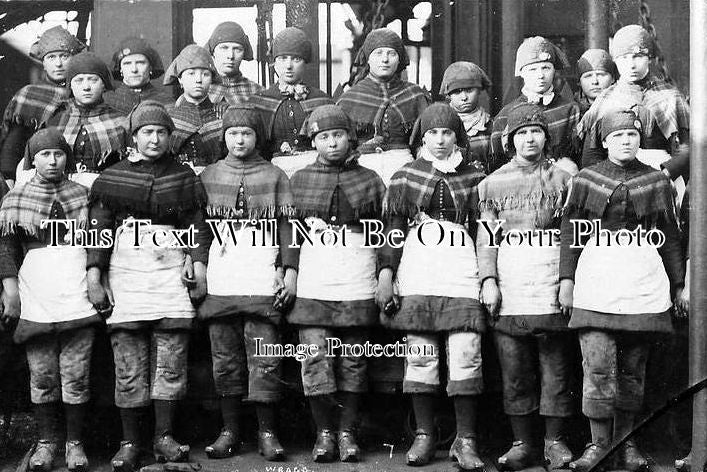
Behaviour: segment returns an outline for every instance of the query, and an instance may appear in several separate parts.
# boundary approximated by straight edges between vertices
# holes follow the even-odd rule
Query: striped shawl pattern
[[[28,85],[19,90],[12,98],[6,108],[3,117],[3,128],[6,133],[9,129],[12,124],[24,126],[32,129],[36,131],[54,114],[69,97],[69,88],[43,83],[41,84]]]
[[[48,241],[49,235],[48,227],[42,228],[42,220],[55,218],[57,214],[66,219],[74,220],[78,228],[85,229],[88,217],[88,189],[81,185],[65,179],[57,183],[47,181],[38,176],[34,176],[27,184],[15,187],[4,197],[0,211],[0,235],[15,234],[20,229],[29,235]],[[61,208],[62,212],[55,212],[58,204]]]
[[[66,102],[63,109],[53,118],[49,120],[48,124],[55,126],[60,130],[70,147],[74,148],[78,135],[82,128],[86,130],[92,149],[98,151],[94,154],[100,158],[96,164],[97,168],[111,151],[121,152],[128,142],[128,127],[127,118],[105,103],[100,104],[88,110],[80,108],[73,102]]]
[[[348,160],[346,164],[339,166],[328,165],[318,160],[295,173],[292,177],[290,182],[297,214],[300,218],[312,216],[326,218],[328,214],[334,192],[337,187],[343,193],[353,209],[355,218],[379,218],[386,187],[375,171],[360,166],[355,158]]]
[[[290,216],[294,214],[293,199],[290,189],[290,183],[286,175],[283,171],[256,154],[244,160],[228,157],[209,166],[201,173],[199,177],[205,189],[208,200],[206,210],[209,217],[216,218],[272,219],[282,216]],[[237,207],[239,187],[244,188],[245,204],[247,215],[240,214]]]
[[[644,126],[644,136],[651,136],[657,128],[667,140],[681,129],[689,129],[689,107],[685,98],[677,88],[660,79],[651,77],[642,85],[617,83],[610,86],[597,97],[576,128],[576,133],[579,138],[588,141],[590,148],[601,147],[601,140],[599,136],[599,124],[603,116],[609,111],[618,108],[629,108],[633,105],[638,104],[646,108],[650,116],[646,119],[642,119]]]
[[[210,101],[215,104],[225,101],[230,105],[234,105],[246,102],[252,96],[262,91],[263,87],[257,83],[252,81],[241,75],[236,78],[220,77],[220,83],[212,83],[208,93]]]
[[[551,150],[549,157],[556,159],[567,157],[578,163],[580,151],[573,144],[572,136],[580,118],[579,104],[564,98],[560,93],[556,93],[549,105],[539,105],[544,109],[544,113],[547,120],[550,137]],[[490,147],[491,159],[497,168],[510,159],[503,147],[502,138],[507,125],[508,115],[511,109],[520,103],[528,102],[527,96],[521,94],[518,98],[504,106],[493,121]]]
[[[213,104],[208,98],[198,105],[193,104],[185,100],[183,96],[179,96],[174,106],[168,108],[168,112],[176,126],[171,138],[171,149],[176,154],[181,154],[185,143],[190,140],[194,140],[197,150],[197,158],[202,162],[198,165],[205,165],[215,162],[222,157],[222,120],[218,119]]]
[[[664,216],[674,222],[675,218],[671,185],[668,178],[661,172],[639,162],[632,164],[639,167],[640,173],[624,181],[617,179],[611,169],[614,165],[607,160],[581,170],[574,178],[567,204],[568,211],[585,210],[595,217],[601,218],[614,191],[621,185],[628,187],[628,197],[632,204],[638,218]]]
[[[105,102],[120,113],[127,116],[132,110],[136,106],[140,103],[146,100],[154,100],[166,106],[171,105],[173,101],[172,97],[166,93],[159,90],[150,83],[148,83],[139,91],[130,88],[122,84],[114,90],[104,92],[104,98]]]
[[[281,95],[277,83],[268,89],[250,98],[249,102],[262,113],[267,134],[266,140],[271,142],[275,133],[275,119],[278,111],[285,102],[285,97]],[[310,91],[307,98],[297,102],[302,108],[307,117],[312,111],[320,106],[334,103],[332,99],[322,91],[315,88],[309,87]],[[300,123],[298,127],[301,130],[303,123]]]
[[[206,194],[199,179],[190,167],[176,162],[173,156],[167,155],[154,162],[143,161],[133,162],[125,159],[103,171],[91,188],[90,202],[100,201],[115,212],[135,213],[141,216],[161,217],[178,215],[202,207],[206,204]]]
[[[486,177],[480,170],[466,159],[460,163],[455,172],[445,174],[434,168],[431,162],[424,159],[418,159],[405,165],[393,175],[385,199],[383,213],[385,217],[396,216],[402,216],[411,219],[418,213],[425,210],[437,184],[441,179],[447,185],[454,201],[456,213],[455,222],[461,224],[466,223],[468,214],[477,215],[477,199],[476,186]]]

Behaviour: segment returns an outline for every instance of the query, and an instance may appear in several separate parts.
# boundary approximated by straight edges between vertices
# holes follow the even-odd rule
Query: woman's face
[[[49,79],[56,83],[61,83],[65,81],[66,77],[66,65],[71,56],[70,52],[64,51],[53,51],[46,54],[42,60],[43,67]]]
[[[70,84],[73,96],[75,100],[79,105],[86,106],[94,105],[101,102],[105,86],[102,79],[97,74],[78,74],[72,78]]]
[[[629,53],[616,57],[614,60],[619,73],[620,81],[628,83],[632,83],[641,80],[647,76],[649,72],[650,62],[650,58],[648,55],[640,53],[639,54]]]
[[[544,94],[552,87],[555,74],[555,68],[552,62],[546,61],[529,64],[521,68],[520,73],[524,83],[524,87],[531,92],[539,94]]]
[[[349,153],[350,148],[348,131],[345,129],[332,129],[319,132],[314,136],[313,145],[320,157],[330,163],[337,163],[346,159]]]
[[[142,54],[131,54],[124,57],[120,63],[120,69],[124,84],[131,88],[141,88],[150,82],[151,65],[147,57]]]
[[[168,128],[160,125],[145,125],[138,129],[133,136],[138,151],[145,157],[151,160],[155,160],[165,154],[169,147],[169,142],[170,134]]]
[[[467,113],[474,111],[478,107],[478,103],[481,89],[476,87],[468,87],[470,88],[456,89],[451,91],[448,95],[450,105],[458,112]]]
[[[520,128],[513,134],[513,143],[516,151],[516,155],[530,161],[535,161],[542,155],[546,140],[546,135],[544,129],[538,125],[531,125]]]
[[[641,137],[640,133],[636,129],[630,128],[615,131],[606,136],[603,141],[603,146],[607,151],[609,159],[616,164],[620,165],[624,165],[634,160],[639,149]]]
[[[248,157],[254,152],[257,142],[257,137],[256,133],[252,128],[244,126],[236,126],[227,128],[224,134],[225,143],[230,156],[241,159]]]
[[[183,89],[183,93],[187,98],[198,101],[202,100],[207,96],[212,80],[212,74],[211,70],[203,68],[193,68],[184,70],[178,79]]]
[[[302,81],[306,64],[303,58],[299,56],[289,55],[280,55],[275,58],[274,63],[274,68],[280,80],[281,81],[286,84],[297,84]]]
[[[373,50],[369,56],[368,62],[370,73],[377,78],[386,79],[390,79],[397,71],[399,65],[400,59],[399,55],[395,49],[387,47],[380,47]]]
[[[67,158],[66,153],[60,149],[44,149],[36,153],[33,158],[33,163],[38,174],[42,177],[50,181],[56,181],[61,179],[65,169]]]
[[[456,142],[456,133],[452,130],[448,128],[433,128],[426,131],[423,136],[423,144],[425,147],[436,159],[443,160],[447,159],[453,152]]]
[[[610,73],[602,70],[594,70],[583,73],[580,78],[580,85],[585,96],[592,102],[602,91],[610,86],[614,82],[613,77]]]

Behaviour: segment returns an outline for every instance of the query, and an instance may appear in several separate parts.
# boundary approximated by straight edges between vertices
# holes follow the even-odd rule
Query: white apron
[[[413,161],[413,157],[409,149],[395,149],[377,153],[361,154],[358,160],[359,165],[375,171],[381,178],[387,188],[394,173],[404,165]]]
[[[207,268],[207,285],[209,294],[221,296],[245,296],[256,295],[273,296],[275,269],[275,262],[278,251],[278,246],[267,247],[257,244],[262,243],[262,233],[253,227],[237,225],[236,240],[238,244],[234,245],[229,233],[224,235],[223,245],[218,244],[217,240],[212,241],[209,253],[209,262]],[[271,233],[266,230],[265,241],[269,244],[271,240]],[[252,244],[254,234],[256,245]]]
[[[298,297],[305,298],[332,301],[340,301],[363,300],[374,298],[377,284],[376,271],[376,258],[375,249],[362,247],[364,243],[364,237],[363,233],[346,232],[346,245],[343,245],[340,237],[337,244],[329,246],[321,243],[319,231],[312,229],[309,234],[315,244],[310,244],[306,241],[301,245],[297,293]]]
[[[669,280],[657,249],[646,246],[595,246],[593,237],[582,251],[575,274],[574,307],[610,314],[639,314],[664,312],[671,307]]]
[[[88,298],[86,262],[87,258],[85,249],[71,246],[58,246],[30,249],[27,253],[18,274],[19,293],[21,304],[21,319],[39,323],[49,323],[70,321],[93,316],[96,312]]]
[[[515,246],[509,245],[504,240],[498,249],[497,266],[498,282],[502,297],[500,309],[500,316],[509,315],[542,315],[560,313],[560,308],[558,303],[560,247],[559,238],[552,240],[557,245],[551,246],[530,246],[526,244]]]
[[[283,170],[286,174],[288,178],[291,178],[294,173],[315,162],[318,154],[316,150],[309,151],[288,155],[274,157],[271,162],[274,165]]]
[[[480,289],[477,259],[473,240],[464,226],[451,222],[428,219],[422,230],[421,237],[418,237],[419,224],[411,228],[406,238],[396,279],[397,293],[401,296],[416,295],[458,297],[479,299]],[[441,243],[437,244],[442,229],[445,237]],[[454,233],[454,246],[451,245],[450,236]]]
[[[116,230],[116,239],[110,263],[110,284],[115,301],[115,305],[112,316],[107,319],[107,323],[111,324],[167,318],[194,318],[195,312],[189,298],[188,292],[181,279],[181,271],[185,257],[183,249],[166,247],[170,244],[170,239],[158,240],[158,247],[152,244],[152,233],[156,231],[167,231],[173,227],[165,225],[155,225],[140,228],[140,246],[134,247],[135,228],[129,223]]]

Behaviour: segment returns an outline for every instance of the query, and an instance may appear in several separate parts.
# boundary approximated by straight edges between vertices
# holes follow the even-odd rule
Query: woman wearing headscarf
[[[580,112],[583,116],[602,92],[614,83],[618,75],[615,65],[608,52],[602,49],[589,49],[585,51],[577,62],[577,73],[579,77],[579,82],[580,88],[575,94],[575,101],[580,105]]]
[[[358,164],[354,133],[350,119],[339,105],[325,105],[314,110],[307,121],[307,132],[318,154],[317,160],[294,174],[291,183],[297,215],[304,226],[297,232],[306,231],[311,240],[300,239],[301,247],[296,272],[297,298],[287,320],[298,328],[300,344],[317,346],[316,355],[306,356],[302,363],[302,383],[317,430],[317,438],[312,453],[314,462],[330,462],[335,460],[337,445],[341,462],[354,462],[360,459],[361,453],[356,438],[361,396],[368,390],[367,359],[344,352],[328,352],[328,339],[337,339],[343,344],[363,344],[368,338],[369,328],[378,322],[378,311],[374,299],[376,284],[376,253],[374,247],[364,247],[362,219],[379,219],[385,187],[376,173]]]
[[[365,77],[343,93],[337,102],[351,118],[354,122],[361,155],[359,162],[362,166],[375,170],[387,186],[393,173],[405,164],[413,160],[408,143],[415,121],[431,101],[429,95],[417,85],[402,80],[401,75],[409,63],[409,59],[401,38],[391,30],[383,27],[369,32],[361,49],[362,59],[366,61]]]
[[[267,89],[251,97],[250,101],[263,113],[266,132],[264,158],[272,160],[273,164],[281,168],[290,176],[316,159],[317,154],[302,127],[308,115],[319,106],[333,103],[332,99],[324,92],[303,82],[306,64],[312,61],[312,46],[310,41],[302,30],[294,27],[289,27],[277,34],[273,41],[272,53],[273,59],[273,66],[277,75],[277,82]]]
[[[225,158],[207,167],[200,176],[207,194],[208,202],[206,210],[209,219],[224,222],[214,227],[220,236],[211,242],[207,272],[208,295],[199,309],[199,317],[207,323],[210,340],[214,383],[219,396],[223,425],[220,436],[205,449],[208,456],[214,458],[227,457],[239,452],[239,418],[242,396],[255,403],[259,425],[258,450],[269,461],[284,459],[284,450],[277,437],[276,408],[283,395],[280,356],[260,356],[255,339],[262,345],[280,345],[279,327],[283,312],[295,294],[296,252],[290,248],[292,230],[288,218],[293,212],[293,201],[288,180],[284,172],[262,158],[259,151],[264,145],[264,129],[260,112],[244,104],[227,108],[223,118],[223,136],[228,153]],[[230,237],[229,225],[235,225],[235,241]],[[275,234],[278,245],[261,244],[274,238]],[[277,228],[270,228],[265,221],[276,223]]]
[[[195,313],[190,298],[199,299],[205,295],[208,228],[204,221],[203,208],[206,202],[203,187],[191,168],[178,163],[169,151],[169,141],[174,125],[165,108],[157,102],[146,101],[139,104],[129,117],[134,150],[125,159],[105,170],[95,182],[90,195],[90,229],[109,233],[114,243],[110,248],[88,248],[88,273],[89,295],[94,303],[100,304],[110,300],[114,305],[113,313],[107,321],[115,362],[115,403],[119,407],[123,428],[123,441],[112,461],[113,470],[128,472],[138,468],[141,432],[145,425],[145,409],[152,404],[155,416],[154,453],[157,461],[182,461],[188,459],[189,447],[174,440],[174,419],[178,402],[186,393],[189,333]],[[191,228],[199,232],[191,236],[179,232]],[[194,264],[185,264],[185,254],[189,254]],[[185,285],[193,286],[190,293]]]
[[[636,159],[645,126],[634,109],[619,109],[605,113],[597,130],[609,158],[582,170],[574,179],[562,223],[559,302],[563,307],[573,307],[569,327],[578,330],[583,362],[583,382],[582,411],[589,420],[592,440],[580,458],[570,464],[571,469],[581,472],[591,469],[608,449],[632,432],[644,400],[647,361],[651,345],[657,336],[672,333],[670,314],[673,299],[680,301],[684,285],[685,268],[670,182],[667,176]],[[646,470],[649,464],[633,440],[628,440],[620,448],[619,468],[631,471]],[[656,233],[657,240],[639,233]],[[629,238],[633,231],[638,236]]]
[[[29,54],[31,58],[41,61],[44,72],[40,83],[26,85],[15,94],[6,106],[2,120],[2,144],[0,148],[0,170],[9,183],[14,184],[17,166],[24,153],[27,140],[38,129],[43,126],[46,122],[69,97],[69,90],[66,86],[67,72],[67,63],[70,57],[87,47],[62,26],[54,26],[43,33],[37,42],[32,45]]]
[[[404,247],[397,249],[386,245],[379,262],[379,284],[376,298],[383,313],[382,322],[384,326],[404,332],[409,353],[406,362],[403,392],[411,394],[416,426],[415,439],[407,454],[407,464],[416,466],[428,464],[434,457],[436,446],[434,411],[443,381],[440,377],[440,349],[447,350],[447,371],[446,394],[453,398],[456,421],[456,437],[449,452],[450,459],[457,461],[463,470],[481,471],[485,467],[479,456],[477,441],[477,399],[483,388],[481,348],[481,334],[486,328],[486,319],[479,301],[479,282],[477,260],[473,237],[476,228],[477,206],[476,186],[485,176],[465,155],[466,134],[459,116],[448,104],[436,103],[427,108],[420,117],[412,134],[412,144],[422,145],[417,161],[407,164],[393,175],[385,200],[384,213],[389,229],[406,235]],[[397,297],[401,297],[396,314]],[[396,283],[397,295],[392,294]]]
[[[66,85],[70,90],[71,98],[58,109],[56,114],[47,120],[47,125],[59,129],[72,151],[75,170],[71,168],[69,178],[89,188],[102,170],[120,159],[122,150],[128,144],[126,118],[103,101],[103,92],[113,89],[108,68],[98,56],[90,52],[82,52],[71,57],[67,65]],[[26,161],[22,167],[26,171],[21,177],[18,171],[17,184],[31,177],[33,173]]]
[[[121,113],[127,116],[138,103],[147,100],[154,100],[166,105],[172,103],[173,99],[171,95],[156,88],[151,82],[164,74],[164,68],[161,58],[155,49],[145,39],[134,37],[127,37],[121,41],[113,55],[111,71],[114,79],[122,81],[115,90],[105,92],[104,97],[106,103]]]
[[[208,165],[223,157],[221,135],[222,124],[208,95],[212,83],[218,76],[211,55],[203,48],[193,44],[185,47],[173,61],[165,72],[164,85],[179,84],[183,91],[174,104],[167,109],[174,123],[174,131],[171,135],[171,147],[179,163],[190,165],[197,175]]]
[[[28,142],[26,160],[37,172],[27,184],[16,187],[6,195],[0,208],[0,263],[3,288],[4,318],[20,317],[14,336],[15,342],[24,344],[29,365],[31,398],[39,428],[39,439],[29,462],[30,470],[49,471],[59,450],[59,440],[64,436],[59,424],[60,410],[64,412],[66,441],[65,454],[67,468],[72,471],[86,471],[88,462],[83,445],[82,431],[90,394],[90,368],[95,326],[102,321],[88,297],[86,266],[86,250],[77,244],[65,224],[58,222],[54,228],[43,220],[68,220],[76,230],[86,230],[88,217],[88,189],[68,180],[65,171],[72,158],[71,150],[60,132],[53,127],[36,132]]]
[[[478,187],[481,213],[478,229],[477,242],[483,301],[494,320],[493,334],[500,364],[503,383],[504,411],[510,418],[513,434],[513,447],[497,460],[501,469],[521,470],[540,463],[540,448],[534,430],[539,414],[544,420],[544,457],[551,469],[565,468],[573,456],[566,443],[566,421],[574,413],[570,384],[572,371],[573,341],[557,298],[559,286],[559,230],[561,209],[567,194],[570,174],[547,158],[552,144],[546,114],[540,105],[519,102],[508,114],[507,127],[508,153],[513,156],[511,161],[488,176]]]

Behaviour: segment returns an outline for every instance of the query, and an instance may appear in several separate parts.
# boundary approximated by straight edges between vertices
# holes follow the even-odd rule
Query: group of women
[[[237,455],[241,441],[239,415],[244,399],[256,405],[259,453],[268,461],[284,460],[286,453],[277,436],[277,403],[284,397],[280,356],[259,356],[258,346],[280,344],[284,320],[297,331],[300,343],[319,347],[301,362],[302,387],[318,431],[311,458],[317,462],[361,460],[356,434],[362,394],[368,391],[367,358],[346,353],[327,356],[328,339],[337,338],[344,344],[364,344],[377,324],[402,334],[408,349],[402,390],[411,396],[417,431],[405,459],[410,466],[430,463],[436,452],[435,404],[443,384],[454,405],[457,432],[448,454],[464,470],[483,471],[477,438],[478,398],[483,389],[481,337],[490,330],[501,366],[504,408],[513,429],[512,447],[497,460],[501,469],[518,470],[545,462],[551,467],[586,471],[631,430],[642,404],[650,336],[669,332],[671,306],[686,311],[685,265],[670,179],[685,173],[688,108],[678,91],[648,72],[654,46],[648,32],[633,24],[616,32],[610,53],[590,49],[578,62],[581,90],[575,102],[555,73],[567,66],[564,54],[544,37],[527,38],[518,48],[515,74],[523,79],[521,94],[492,119],[478,102],[491,80],[475,63],[456,62],[445,71],[440,93],[447,100],[432,104],[426,91],[402,78],[409,59],[400,36],[385,28],[370,31],[362,47],[365,73],[336,101],[301,80],[313,48],[302,30],[287,27],[274,38],[271,54],[278,81],[266,90],[242,76],[239,63],[253,58],[249,39],[236,22],[219,24],[205,47],[188,45],[164,71],[159,55],[142,39],[127,38],[114,54],[112,75],[123,82],[114,90],[108,67],[63,28],[46,30],[30,53],[44,64],[45,81],[22,88],[8,105],[4,117],[0,167],[8,184],[0,211],[0,266],[4,326],[14,326],[14,341],[25,345],[40,438],[30,459],[31,470],[50,471],[64,439],[68,470],[85,471],[89,467],[82,441],[92,348],[97,329],[104,324],[109,334],[115,369],[115,403],[121,413],[123,441],[111,461],[114,471],[137,471],[146,445],[142,437],[150,410],[154,415],[153,454],[162,462],[188,461],[190,448],[174,439],[177,402],[186,395],[189,336],[195,318],[207,327],[223,429],[205,451],[211,459]],[[592,442],[575,457],[567,444],[567,419],[576,413],[570,384],[577,338],[583,354],[582,412],[590,419]],[[662,247],[603,245],[594,233],[577,242],[573,222],[597,220],[614,236],[639,228],[663,231]],[[363,219],[383,220],[386,233],[404,243],[365,246]],[[621,449],[620,464],[633,472],[648,464],[632,440]],[[110,244],[76,245],[74,228],[109,236]],[[175,103],[149,83],[164,72],[165,85],[178,84],[183,91]],[[52,232],[44,220],[68,220],[74,224]],[[660,171],[641,162],[641,153],[664,162]],[[331,242],[322,233],[346,230],[346,239]],[[544,440],[535,437],[537,419],[544,421]],[[308,233],[293,233],[293,220]]]

